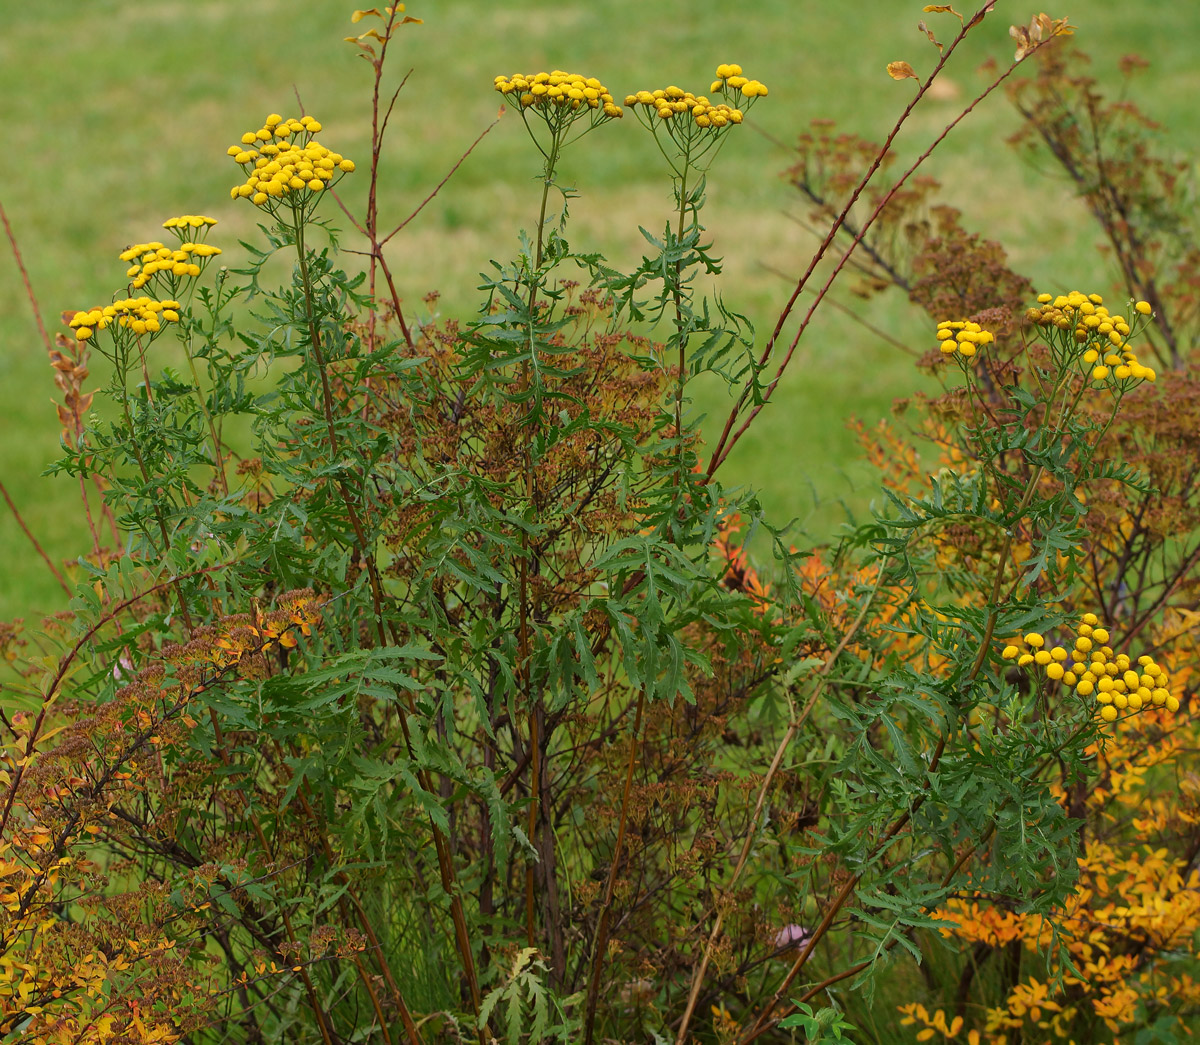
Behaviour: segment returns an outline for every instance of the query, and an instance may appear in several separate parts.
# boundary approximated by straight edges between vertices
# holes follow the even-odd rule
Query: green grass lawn
[[[106,301],[122,281],[116,254],[130,242],[157,237],[162,219],[177,213],[208,213],[221,220],[211,237],[233,267],[241,262],[236,240],[254,235],[254,209],[228,198],[238,172],[223,152],[268,112],[295,113],[297,96],[324,123],[323,143],[365,161],[370,131],[369,68],[341,38],[353,32],[349,6],[263,0],[29,5],[0,0],[0,95],[6,100],[6,174],[0,190],[46,322],[53,332],[60,311]],[[920,3],[876,0],[836,6],[765,0],[748,8],[615,0],[608,3],[418,3],[408,12],[425,20],[399,36],[390,82],[412,69],[392,124],[381,196],[382,213],[398,222],[412,210],[495,115],[501,98],[490,90],[494,74],[558,66],[598,76],[618,95],[672,83],[704,92],[718,62],[737,61],[772,88],[713,168],[706,219],[726,266],[723,296],[767,331],[790,287],[780,274],[801,272],[815,242],[796,220],[804,208],[779,173],[790,161],[785,144],[814,117],[831,117],[849,130],[881,139],[914,87],[886,77],[885,63],[902,57],[922,71],[934,55],[915,23],[949,17],[921,14]],[[871,423],[919,385],[908,356],[830,309],[811,331],[775,401],[729,463],[726,480],[754,484],[777,522],[797,518],[814,537],[826,536],[847,511],[864,512],[874,489],[844,426],[852,414]],[[1046,288],[1108,289],[1112,277],[1084,215],[1061,182],[1023,164],[1003,143],[1017,121],[998,95],[960,127],[929,167],[972,226],[1009,245],[1015,266]],[[443,312],[466,317],[476,308],[477,272],[511,252],[518,229],[535,222],[537,157],[512,112],[488,136],[430,207],[392,244],[391,259],[403,296],[416,312],[425,293],[438,289]],[[53,379],[7,245],[0,253],[0,477],[53,558],[68,560],[87,548],[75,483],[39,477],[57,451]],[[650,137],[628,119],[585,139],[568,157],[561,174],[582,193],[572,205],[574,246],[603,250],[618,265],[635,262],[643,246],[636,227],[661,228],[670,206],[670,184]],[[1125,53],[1141,52],[1153,65],[1132,87],[1134,98],[1171,130],[1177,149],[1190,144],[1200,69],[1192,60],[1200,13],[1191,6],[1094,2],[1072,13],[1100,77]],[[1005,63],[1012,53],[1006,27],[1034,10],[1003,1],[946,72],[949,90],[917,114],[896,148],[901,158],[914,156],[982,82],[976,68],[990,55]],[[53,611],[63,599],[5,507],[0,504],[0,618]],[[922,347],[930,336],[921,317],[898,297],[863,305],[844,293],[840,299],[906,344]],[[725,404],[721,390],[703,383],[693,405],[718,424]],[[344,182],[350,206],[360,206],[365,177]]]

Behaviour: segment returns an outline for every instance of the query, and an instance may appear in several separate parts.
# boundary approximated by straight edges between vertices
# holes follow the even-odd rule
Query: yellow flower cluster
[[[1052,328],[1073,335],[1074,341],[1082,349],[1078,360],[1089,369],[1091,378],[1098,382],[1114,382],[1123,386],[1142,380],[1155,381],[1156,371],[1140,363],[1127,342],[1134,332],[1132,325],[1123,315],[1111,315],[1103,304],[1103,298],[1098,294],[1085,295],[1078,291],[1072,291],[1068,294],[1053,296],[1045,292],[1037,297],[1038,307],[1027,310],[1027,318],[1042,328]],[[1132,305],[1140,317],[1149,317],[1152,313],[1152,307],[1146,301],[1137,301]]]
[[[185,242],[177,249],[172,249],[157,241],[132,245],[119,255],[120,260],[134,263],[127,270],[126,275],[132,280],[131,289],[140,289],[156,275],[161,274],[171,280],[186,277],[198,277],[208,259],[221,253],[220,248],[203,243]]]
[[[1137,712],[1147,707],[1164,707],[1171,713],[1178,711],[1181,702],[1167,690],[1168,673],[1148,655],[1138,657],[1135,664],[1125,653],[1115,654],[1109,643],[1110,635],[1093,613],[1085,613],[1078,624],[1073,648],[1069,651],[1061,645],[1047,648],[1044,636],[1034,631],[1005,646],[1000,656],[1022,667],[1033,664],[1041,668],[1048,678],[1074,688],[1081,697],[1094,697],[1099,707],[1100,717],[1107,722],[1113,722],[1121,711]]]
[[[742,74],[742,66],[735,64],[720,64],[716,70],[716,78],[710,86],[710,92],[721,92],[727,95],[732,92],[739,92],[746,98],[765,96],[769,93],[767,87],[759,81],[745,78]]]
[[[217,219],[202,215],[183,215],[167,219],[162,225],[163,229],[173,230],[182,235],[188,235],[187,230],[191,229],[206,230],[217,223]]]
[[[577,111],[584,109],[594,110],[597,116],[620,119],[622,111],[608,90],[598,79],[560,70],[547,73],[515,74],[509,78],[502,75],[494,77],[494,89],[504,95],[517,94],[522,109]]]
[[[968,358],[974,356],[978,347],[992,343],[995,339],[993,333],[982,328],[977,322],[965,321],[943,321],[938,324],[936,334],[941,352],[945,355],[957,355]]]
[[[244,133],[239,145],[230,146],[226,153],[247,172],[246,180],[231,189],[231,199],[248,198],[257,206],[269,208],[271,201],[287,197],[303,202],[329,187],[343,174],[355,170],[354,162],[322,146],[313,137],[323,126],[311,116],[287,119],[277,114],[270,114],[260,129]]]
[[[723,102],[713,105],[706,96],[697,96],[676,86],[669,87],[651,92],[643,90],[625,97],[624,104],[629,107],[642,105],[649,109],[654,109],[658,117],[668,120],[677,115],[691,118],[695,125],[704,128],[720,128],[733,124],[741,124],[744,115],[742,111]]]
[[[180,302],[173,300],[155,300],[145,296],[115,301],[109,305],[76,312],[69,323],[78,341],[84,341],[92,337],[95,331],[105,329],[113,325],[130,330],[136,335],[149,334],[153,336],[160,332],[165,324],[179,321]]]

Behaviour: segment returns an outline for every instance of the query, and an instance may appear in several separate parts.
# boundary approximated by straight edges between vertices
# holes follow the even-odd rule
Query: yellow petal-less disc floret
[[[718,65],[716,78],[709,87],[709,94],[717,97],[694,93],[673,85],[654,91],[641,90],[625,96],[624,103],[653,134],[670,139],[674,150],[662,149],[678,175],[686,165],[703,171],[712,160],[705,157],[715,153],[727,127],[742,125],[746,113],[755,102],[770,92],[762,82],[742,76],[741,66],[731,63]]]
[[[1048,680],[1073,689],[1078,697],[1095,700],[1094,708],[1105,723],[1115,721],[1122,713],[1137,714],[1152,708],[1162,709],[1168,713],[1176,713],[1181,701],[1167,689],[1168,674],[1149,655],[1143,654],[1134,659],[1124,653],[1116,653],[1109,644],[1111,632],[1102,625],[1097,615],[1089,612],[1082,615],[1076,627],[1076,637],[1073,651],[1061,645],[1047,646],[1045,634],[1032,631],[1006,644],[1001,651],[1001,659],[1015,662],[1021,668],[1041,668]],[[1099,303],[1080,297],[1076,299],[1079,308]],[[951,329],[956,323],[947,323],[944,328]]]
[[[271,113],[260,130],[246,133],[255,141],[262,143],[256,151],[228,152],[246,173],[246,180],[231,189],[231,198],[246,198],[256,205],[271,210],[284,200],[302,208],[307,206],[338,181],[341,176],[354,170],[353,162],[325,147],[313,137],[323,129],[321,123],[309,115],[297,120]],[[242,142],[248,144],[247,135],[243,135]]]
[[[993,343],[995,339],[993,332],[983,329],[978,323],[967,320],[946,320],[939,323],[935,332],[939,350],[946,356],[956,355],[965,358],[971,358],[976,354],[979,348]]]
[[[163,323],[179,322],[179,302],[172,299],[158,300],[145,296],[118,300],[107,306],[76,312],[68,323],[79,341],[91,339],[98,330],[107,330],[116,338],[122,337],[125,330],[137,336],[151,334],[151,341],[163,328]]]
[[[1122,315],[1110,313],[1099,294],[1085,295],[1076,290],[1064,295],[1038,294],[1037,306],[1027,310],[1025,317],[1042,330],[1042,338],[1051,348],[1057,364],[1062,367],[1078,366],[1086,381],[1106,388],[1113,394],[1121,396],[1143,381],[1155,381],[1156,373],[1140,362],[1129,343],[1153,311],[1146,301],[1131,302],[1135,320],[1132,324]]]
[[[120,261],[133,262],[125,271],[130,283],[130,289],[138,290],[155,280],[160,284],[159,289],[173,295],[178,292],[180,280],[199,276],[209,259],[221,253],[221,248],[201,242],[194,242],[187,238],[190,232],[202,237],[217,220],[202,216],[186,215],[168,219],[162,226],[175,234],[181,241],[177,248],[168,247],[158,241],[134,244],[119,254]]]

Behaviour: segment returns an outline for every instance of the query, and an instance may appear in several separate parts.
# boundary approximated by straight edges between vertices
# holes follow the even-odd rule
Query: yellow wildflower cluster
[[[720,92],[727,95],[733,92],[739,92],[746,98],[765,96],[769,93],[767,87],[759,81],[747,78],[742,75],[742,66],[735,64],[720,64],[716,70],[716,78],[710,86],[710,91],[714,93]]]
[[[717,78],[711,85],[711,92],[721,94],[724,100],[713,102],[707,96],[694,94],[675,86],[653,91],[639,91],[624,98],[624,105],[634,108],[641,105],[647,113],[652,110],[658,118],[670,122],[674,116],[683,116],[685,124],[699,128],[719,130],[724,127],[742,123],[745,112],[757,97],[765,96],[769,90],[761,82],[741,76],[741,66],[721,64],[717,69]],[[731,104],[736,100],[744,100],[744,108]]]
[[[120,260],[134,263],[127,270],[126,275],[132,280],[131,289],[140,289],[155,276],[160,274],[173,281],[186,277],[198,277],[209,258],[221,253],[220,248],[203,243],[185,242],[175,249],[167,247],[162,242],[154,241],[147,243],[134,244],[119,255]]]
[[[189,230],[198,230],[197,236],[201,236],[210,227],[217,223],[217,219],[202,215],[183,215],[170,218],[163,222],[162,228],[173,231],[182,238],[190,236]]]
[[[246,171],[246,180],[231,189],[231,199],[248,198],[256,205],[270,209],[273,201],[287,197],[294,203],[304,203],[335,183],[342,174],[355,170],[354,162],[320,145],[313,137],[323,126],[311,116],[287,119],[277,114],[270,114],[260,129],[243,134],[240,144],[228,147],[227,154]]]
[[[504,95],[517,94],[522,109],[532,108],[544,115],[556,112],[577,112],[583,110],[592,110],[597,118],[621,118],[622,112],[607,88],[597,79],[559,70],[515,75],[509,77],[499,75],[494,78],[494,89]]]
[[[741,76],[741,67],[736,65],[720,65],[712,88],[713,93],[720,92],[721,97],[714,99],[687,91],[675,85],[652,91],[644,90],[625,96],[624,103],[655,136],[660,148],[678,176],[686,180],[686,169],[706,170],[726,136],[721,133],[724,128],[741,124],[750,106],[760,97],[768,93],[764,84]],[[671,140],[675,150],[668,150],[657,134],[661,128]]]
[[[97,330],[103,330],[113,325],[130,330],[136,335],[150,334],[152,337],[164,329],[165,324],[179,321],[180,302],[173,300],[154,300],[147,296],[117,300],[109,305],[76,312],[69,323],[79,341],[84,341],[92,337]]]
[[[1112,383],[1124,389],[1142,380],[1155,381],[1156,371],[1140,363],[1127,342],[1135,334],[1134,325],[1123,316],[1110,314],[1099,294],[1085,295],[1077,290],[1065,295],[1040,294],[1037,299],[1038,307],[1027,310],[1027,318],[1038,326],[1056,330],[1073,339],[1079,363],[1088,370],[1092,379],[1098,382]],[[1132,303],[1139,318],[1152,316],[1152,307],[1144,300]]]
[[[1032,632],[1004,647],[1001,656],[1023,667],[1032,664],[1041,668],[1048,678],[1074,688],[1082,698],[1094,697],[1099,707],[1100,717],[1107,722],[1115,721],[1121,712],[1136,712],[1149,707],[1164,707],[1171,713],[1178,711],[1181,702],[1167,689],[1168,673],[1148,655],[1139,656],[1135,662],[1125,653],[1115,653],[1109,644],[1110,636],[1094,613],[1085,613],[1078,624],[1073,649],[1057,645],[1047,649],[1043,634]]]
[[[699,127],[719,129],[732,124],[741,124],[744,115],[742,111],[723,102],[712,104],[707,97],[695,95],[676,86],[669,87],[651,92],[645,90],[626,96],[624,104],[629,107],[641,105],[654,110],[659,118],[668,120],[677,115],[688,117]]]
[[[938,324],[936,335],[941,352],[945,355],[957,355],[967,358],[973,357],[979,347],[992,343],[995,339],[993,333],[984,329],[977,322],[962,320],[964,321],[943,321]]]

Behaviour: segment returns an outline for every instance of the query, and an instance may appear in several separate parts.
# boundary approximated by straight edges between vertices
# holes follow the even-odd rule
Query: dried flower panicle
[[[1169,674],[1148,654],[1133,659],[1125,653],[1115,653],[1110,644],[1110,634],[1095,614],[1089,612],[1081,616],[1072,650],[1059,645],[1047,648],[1045,636],[1032,632],[1006,645],[1001,654],[1002,658],[1015,661],[1020,668],[1033,664],[1042,669],[1047,678],[1073,688],[1080,697],[1095,699],[1101,718],[1106,722],[1114,722],[1122,712],[1136,713],[1148,707],[1164,708],[1173,714],[1179,710],[1181,700],[1168,690]]]
[[[320,144],[314,136],[322,130],[322,124],[310,116],[286,119],[278,114],[269,114],[261,128],[243,134],[239,145],[230,146],[226,152],[246,173],[245,181],[230,190],[231,199],[246,198],[257,206],[270,210],[285,199],[294,206],[303,206],[335,184],[343,174],[353,172],[355,163]]]

